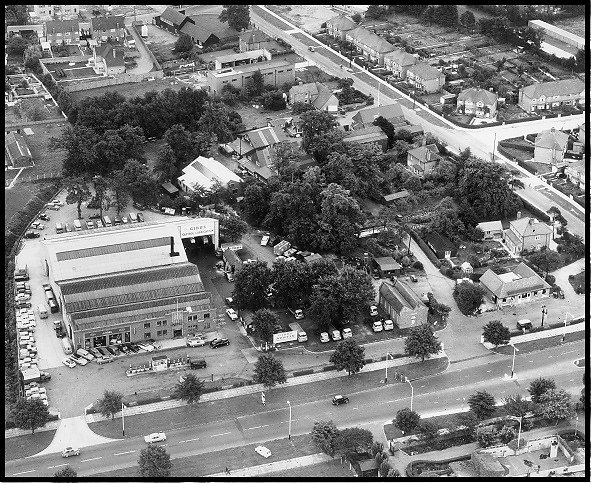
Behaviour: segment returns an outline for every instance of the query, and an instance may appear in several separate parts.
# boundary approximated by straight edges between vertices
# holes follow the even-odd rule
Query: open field
[[[336,12],[324,5],[275,5],[266,7],[274,12],[283,16],[291,22],[306,31],[313,33],[320,31],[320,27],[322,23],[336,16]]]
[[[168,88],[178,91],[183,87],[187,86],[171,78],[167,78],[165,79],[157,79],[153,81],[148,81],[137,83],[130,83],[104,87],[71,93],[73,101],[79,101],[84,98],[96,96],[101,96],[108,92],[116,92],[126,97],[132,97],[141,96],[150,91],[162,91]]]

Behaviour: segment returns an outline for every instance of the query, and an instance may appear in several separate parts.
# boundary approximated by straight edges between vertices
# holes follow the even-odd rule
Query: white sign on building
[[[276,344],[285,342],[296,341],[297,339],[297,331],[290,331],[286,332],[282,332],[274,334],[273,335],[273,344]]]
[[[192,238],[202,236],[210,235],[214,235],[215,231],[215,225],[217,220],[209,218],[197,218],[188,223],[184,223],[179,226],[180,230],[180,234],[181,238]]]

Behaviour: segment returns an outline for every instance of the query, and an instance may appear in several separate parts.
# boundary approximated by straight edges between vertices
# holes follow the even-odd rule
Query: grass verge
[[[32,434],[5,439],[5,461],[8,461],[23,458],[34,455],[47,448],[52,441],[57,430],[52,430],[50,431],[44,431]]]
[[[342,464],[341,465],[340,458],[336,458],[335,460],[307,466],[298,467],[282,471],[267,473],[263,476],[267,478],[301,477],[318,478],[344,478],[356,476],[348,467],[348,463]]]
[[[515,345],[521,354],[533,352],[555,347],[561,344],[562,335],[561,335],[520,343],[515,343]],[[585,337],[585,330],[581,330],[573,333],[566,334],[566,338],[565,343],[583,340]],[[513,348],[510,346],[503,346],[491,350],[500,354],[509,355],[513,355]]]

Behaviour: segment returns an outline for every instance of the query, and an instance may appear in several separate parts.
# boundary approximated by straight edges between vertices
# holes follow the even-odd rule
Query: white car
[[[377,316],[378,314],[377,306],[373,305],[369,307],[370,316]]]
[[[385,331],[392,330],[394,329],[394,325],[392,320],[388,319],[389,320],[385,320],[383,324],[383,328]]]
[[[200,347],[205,345],[206,343],[204,339],[198,338],[194,338],[190,339],[187,339],[187,347]]]
[[[320,341],[321,343],[325,343],[330,342],[330,338],[327,332],[322,332],[320,335]]]
[[[127,224],[128,222],[128,218],[125,216],[124,216],[120,219],[122,219],[122,223]]]
[[[81,348],[77,350],[76,353],[79,357],[86,359],[88,361],[92,361],[95,359],[94,355],[90,354],[87,350]]]
[[[151,352],[155,350],[154,346],[150,345],[152,344],[139,343],[137,344],[139,348],[147,352]]]
[[[351,338],[352,336],[352,332],[350,328],[344,328],[342,331],[342,335],[343,339]]]
[[[71,447],[66,447],[62,452],[62,457],[67,457],[80,455],[80,449]]]
[[[383,326],[381,321],[375,321],[373,324],[372,328],[374,332],[380,332],[383,330]]]
[[[236,320],[238,319],[238,315],[234,309],[230,308],[229,307],[226,311],[227,316],[232,320]]]
[[[166,436],[164,432],[157,432],[151,434],[144,437],[145,442],[148,443],[153,443],[157,442],[166,441]]]
[[[35,229],[42,230],[46,227],[41,223],[37,221],[31,224],[31,227]]]
[[[64,206],[65,205],[63,201],[56,199],[51,202],[55,205],[62,206]]]
[[[77,364],[69,358],[67,358],[62,361],[62,363],[65,365],[70,368],[75,368]]]
[[[268,244],[270,237],[269,235],[266,235],[262,237],[261,242],[261,246],[266,246]]]
[[[77,364],[84,366],[88,363],[88,359],[87,361],[85,358],[73,355],[71,355],[70,358],[72,360]]]
[[[269,458],[271,455],[271,451],[266,447],[262,446],[258,446],[256,447],[255,448],[255,452],[257,452],[257,453],[265,458]]]

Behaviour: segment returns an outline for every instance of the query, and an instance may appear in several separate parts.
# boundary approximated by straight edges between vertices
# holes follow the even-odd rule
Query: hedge
[[[323,369],[324,372],[335,370],[336,370],[336,366],[332,365],[328,366],[324,366]]]
[[[13,420],[6,420],[5,423],[5,428],[6,430],[11,429],[13,429],[17,427]],[[57,414],[49,414],[49,416],[47,420],[49,422],[59,420],[59,418]]]
[[[418,235],[414,230],[410,229],[409,231],[410,235],[417,243],[433,264],[438,268],[441,266],[441,263],[437,257],[428,246]]]
[[[313,369],[306,369],[304,370],[298,371],[294,371],[293,373],[293,377],[302,376],[311,374],[315,373]]]
[[[500,141],[498,144],[499,146],[507,148],[511,148],[529,152],[533,153],[535,149],[535,147],[536,146],[517,142],[507,141]]]

